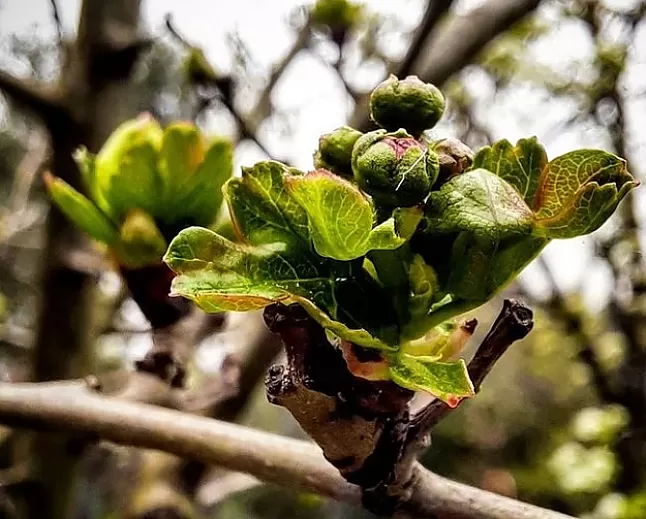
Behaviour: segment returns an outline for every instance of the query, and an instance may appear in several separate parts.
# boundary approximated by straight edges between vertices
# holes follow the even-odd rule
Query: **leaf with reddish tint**
[[[205,228],[193,227],[184,230],[172,241],[164,258],[165,262],[177,275],[172,284],[172,294],[191,299],[207,312],[242,311],[262,308],[274,302],[299,302],[323,326],[343,338],[368,347],[390,349],[397,339],[397,331],[392,310],[387,304],[377,309],[365,304],[365,300],[377,300],[385,298],[380,287],[357,265],[345,262],[325,261],[315,255],[291,251],[282,243],[253,246],[236,244]]]
[[[536,198],[535,207],[538,230],[549,238],[569,238],[587,234],[599,228],[612,214],[625,195],[639,184],[626,169],[626,161],[614,155],[600,150],[584,150],[571,152],[556,158],[550,162],[543,175]]]
[[[498,141],[491,146],[481,148],[474,158],[471,169],[485,169],[499,176],[515,188],[529,207],[533,207],[535,197],[542,174],[547,164],[547,156],[545,150],[535,137],[520,140],[514,146],[507,140]]]
[[[426,391],[453,407],[457,406],[461,399],[473,396],[475,392],[465,364],[462,359],[452,362],[438,362],[402,353],[393,358],[390,362],[390,374],[394,382],[403,387],[416,391]]]

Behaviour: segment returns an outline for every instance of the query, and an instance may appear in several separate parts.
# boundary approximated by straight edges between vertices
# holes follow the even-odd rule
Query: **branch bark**
[[[426,45],[410,68],[410,73],[418,76],[424,81],[440,86],[452,75],[460,70],[471,61],[491,40],[538,7],[541,0],[487,0],[482,6],[463,16],[457,16],[447,22],[442,29]],[[365,131],[371,128],[367,107],[364,102],[357,105],[349,126]]]
[[[108,398],[88,390],[82,381],[32,384],[0,384],[0,422],[12,426],[80,433],[124,445],[162,450],[179,456],[196,458],[208,464],[216,464],[226,468],[251,474],[263,480],[300,490],[319,493],[324,496],[354,504],[361,503],[361,490],[343,479],[334,467],[323,459],[318,448],[307,442],[290,439],[223,422],[148,405]],[[564,519],[568,516],[490,493],[437,476],[417,465],[417,476],[410,500],[402,508],[421,519]]]
[[[59,91],[49,86],[40,84],[28,78],[19,78],[5,71],[0,70],[0,90],[19,105],[27,109],[34,115],[40,118],[46,123],[66,113],[66,111]]]

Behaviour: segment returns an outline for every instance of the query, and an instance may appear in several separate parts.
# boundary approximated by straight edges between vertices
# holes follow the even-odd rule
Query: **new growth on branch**
[[[439,138],[431,131],[445,112],[445,98],[437,88],[412,76],[401,79],[390,76],[370,95],[370,115],[377,128],[366,133],[345,126],[321,136],[311,172],[304,172],[276,161],[261,161],[232,178],[232,145],[223,138],[206,139],[192,123],[175,123],[164,129],[147,115],[119,127],[96,156],[83,149],[75,155],[85,182],[85,195],[51,174],[45,178],[53,201],[73,222],[106,247],[112,260],[124,274],[150,269],[158,283],[149,308],[168,303],[167,295],[192,301],[206,312],[265,310],[265,322],[285,343],[289,367],[272,367],[267,382],[270,401],[287,407],[347,480],[362,487],[364,504],[371,510],[389,513],[412,496],[415,458],[427,444],[426,436],[439,417],[475,393],[487,372],[509,345],[532,330],[531,310],[510,300],[469,366],[459,357],[477,323],[462,316],[489,301],[516,277],[551,240],[579,237],[599,229],[637,182],[628,172],[624,160],[602,150],[579,149],[551,159],[534,136],[513,144],[505,139],[474,152],[455,138]],[[408,405],[416,391],[429,393],[437,399],[413,416]],[[230,222],[220,214],[223,201],[228,209]]]

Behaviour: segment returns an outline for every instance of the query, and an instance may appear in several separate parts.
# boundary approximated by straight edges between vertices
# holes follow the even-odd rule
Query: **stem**
[[[13,426],[76,432],[126,445],[162,450],[179,456],[194,458],[209,464],[218,464],[227,469],[249,473],[261,479],[299,490],[313,492],[355,505],[361,502],[361,490],[343,479],[335,468],[325,461],[317,447],[308,442],[290,439],[219,421],[152,406],[105,397],[87,390],[82,382],[32,384],[0,384],[0,422]],[[441,478],[417,465],[410,499],[403,504],[403,510],[421,519],[566,519],[570,517]]]

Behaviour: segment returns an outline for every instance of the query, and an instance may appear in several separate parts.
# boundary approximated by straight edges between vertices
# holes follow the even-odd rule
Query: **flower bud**
[[[363,135],[355,144],[352,157],[352,166],[354,177],[358,184],[366,193],[370,194],[377,203],[388,206],[405,207],[416,205],[426,197],[439,172],[438,155],[423,143],[413,138],[403,130],[393,133],[387,133],[383,129]]]
[[[325,169],[343,177],[348,178],[352,177],[352,167],[351,163],[353,146],[362,135],[360,131],[354,129],[346,126],[343,126],[330,133],[322,135],[319,141],[319,147],[314,156],[314,166],[318,169]]]
[[[409,76],[402,81],[392,75],[375,88],[370,97],[370,110],[371,118],[380,126],[391,132],[403,128],[417,138],[425,130],[434,127],[442,116],[445,108],[445,100],[439,89],[431,84],[422,82],[417,76]]]
[[[438,154],[440,169],[438,181],[435,186],[436,190],[439,186],[439,182],[444,183],[454,176],[458,175],[470,168],[473,162],[474,152],[467,146],[458,139],[452,138],[448,138],[437,142],[434,146],[434,151]]]

